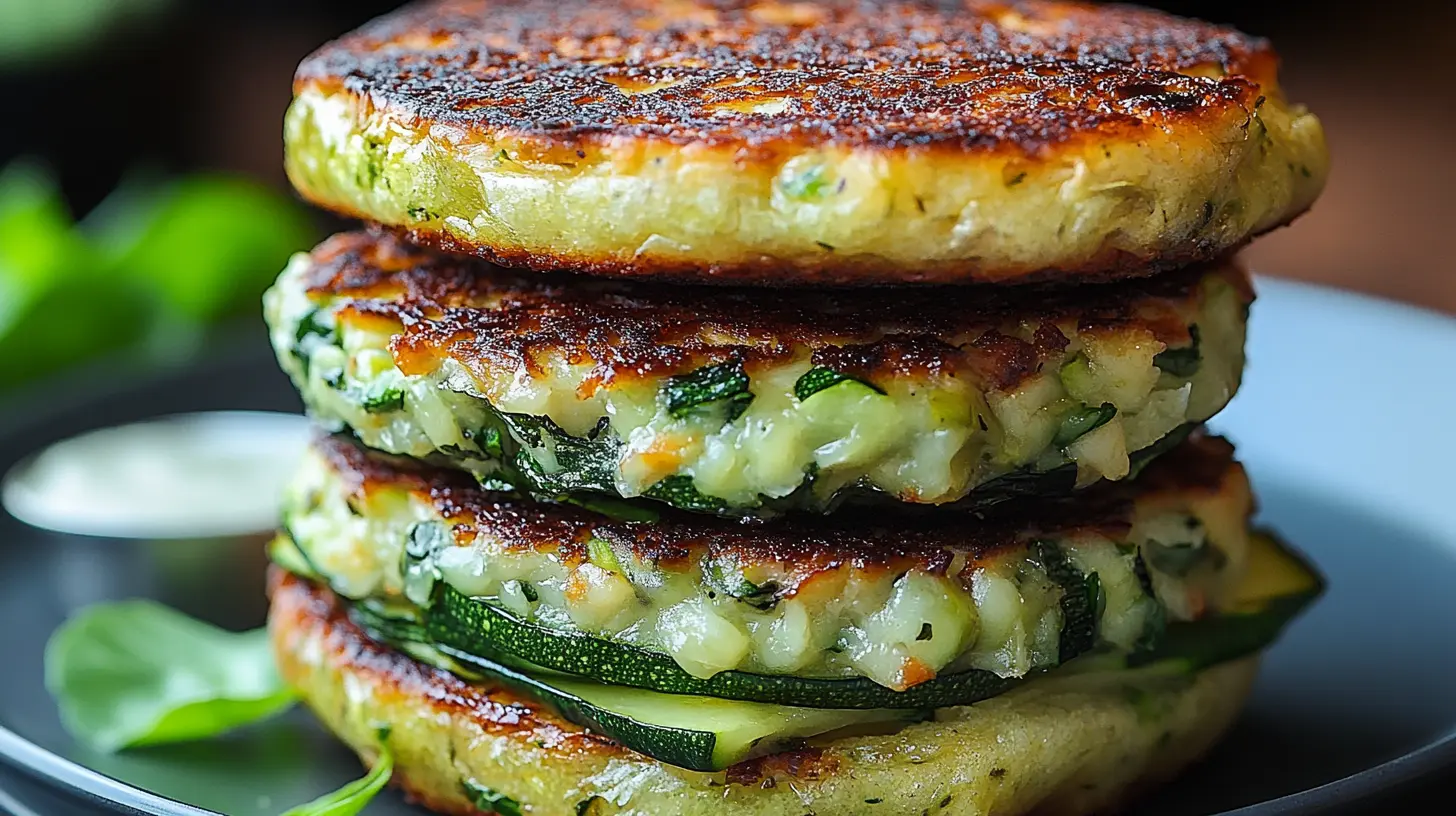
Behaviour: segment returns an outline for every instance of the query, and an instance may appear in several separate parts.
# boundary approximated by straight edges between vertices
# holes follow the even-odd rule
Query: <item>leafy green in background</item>
[[[72,217],[52,176],[38,165],[17,162],[0,172],[0,392],[110,352],[134,350],[144,357],[181,357],[196,351],[207,328],[258,311],[258,299],[292,252],[306,247],[314,236],[308,216],[293,200],[249,181],[203,175],[166,183],[137,182],[124,185],[78,225]]]
[[[0,0],[0,68],[21,64],[57,59],[84,47],[118,26],[153,18],[170,5],[169,0]]]

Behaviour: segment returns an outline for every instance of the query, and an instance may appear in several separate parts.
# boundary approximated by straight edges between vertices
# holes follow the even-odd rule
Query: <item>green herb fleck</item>
[[[750,382],[741,361],[734,360],[723,363],[704,367],[687,374],[670,377],[662,386],[661,395],[670,414],[679,418],[702,412],[711,406],[723,405],[727,423],[733,421],[746,410],[753,397],[749,389]]]
[[[927,641],[933,639],[933,629],[932,624],[928,622],[924,622],[916,638],[917,641]]]
[[[603,569],[624,574],[622,566],[609,542],[593,535],[587,542],[588,557],[590,562]]]
[[[596,803],[607,801],[598,795],[593,795],[588,798],[577,802],[574,809],[575,816],[595,816],[598,810]]]
[[[791,199],[802,201],[814,201],[822,198],[829,185],[825,166],[817,165],[800,173],[781,183],[781,188],[785,195]]]
[[[1023,171],[1013,177],[1006,182],[1006,187],[1013,187],[1018,185],[1023,182],[1027,175],[1027,173]]]
[[[462,780],[462,785],[467,797],[476,808],[486,813],[502,816],[522,816],[523,811],[519,802],[512,798],[471,780]]]
[[[869,798],[864,800],[865,804],[875,805],[883,802],[883,798]]]
[[[939,802],[939,808],[943,809],[947,808],[953,799],[953,795],[948,794]]]
[[[1186,347],[1168,348],[1154,357],[1154,365],[1167,374],[1181,378],[1189,378],[1195,375],[1201,366],[1202,359],[1200,350],[1201,340],[1198,326],[1194,325],[1189,327],[1190,345]]]
[[[474,434],[476,446],[486,455],[495,459],[500,459],[504,457],[503,435],[497,427],[487,427]]]
[[[321,319],[323,309],[315,308],[310,311],[300,320],[295,332],[294,356],[301,364],[305,374],[307,374],[311,358],[316,349],[322,346],[335,345],[337,341],[337,334],[334,326]]]
[[[377,383],[366,390],[361,396],[361,406],[367,413],[374,414],[389,413],[402,410],[404,406],[404,392],[398,388]]]
[[[874,384],[853,376],[839,372],[827,367],[818,366],[809,370],[796,381],[794,391],[796,398],[801,401],[807,400],[811,396],[826,389],[846,381],[858,383],[883,396],[886,392]]]
[[[1000,779],[1006,776],[1007,770],[1004,768],[997,767],[992,769],[989,773],[990,778]]]
[[[815,242],[820,248],[833,253],[837,248],[833,245],[823,241],[816,240]]]
[[[777,604],[780,587],[775,581],[768,581],[761,585],[755,584],[744,576],[741,568],[736,565],[715,561],[708,565],[704,572],[704,579],[708,586],[728,596],[761,610],[770,609]]]
[[[1085,407],[1073,410],[1062,419],[1053,440],[1055,445],[1064,447],[1109,422],[1117,413],[1117,408],[1108,402],[1098,407]]]

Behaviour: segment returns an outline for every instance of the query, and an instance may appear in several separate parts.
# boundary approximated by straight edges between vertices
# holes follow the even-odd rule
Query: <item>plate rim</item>
[[[1210,816],[1278,816],[1284,814],[1316,813],[1349,807],[1431,777],[1444,770],[1456,769],[1456,727],[1433,741],[1383,762],[1311,788],[1214,814]],[[31,742],[0,722],[0,760],[40,782],[78,794],[90,802],[130,816],[225,816],[217,812],[163,796],[91,769]],[[1362,310],[1379,315],[1382,320],[1414,319],[1424,331],[1434,329],[1456,335],[1456,315],[1378,295],[1299,280],[1255,274],[1256,292],[1269,287],[1286,291],[1292,296],[1338,302],[1341,308]],[[43,392],[54,398],[57,384],[64,384],[66,409],[74,409],[96,397],[139,386],[136,369],[129,369],[123,376],[95,377],[83,385],[68,377],[52,379],[0,401],[0,409],[10,409],[29,403]],[[183,379],[247,361],[234,336],[232,343],[222,344],[222,354],[160,369],[141,379],[156,384]],[[4,434],[7,438],[31,425],[12,411],[0,410],[0,417],[16,421]]]

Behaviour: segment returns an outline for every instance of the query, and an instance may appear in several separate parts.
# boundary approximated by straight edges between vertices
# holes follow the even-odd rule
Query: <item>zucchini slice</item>
[[[1277,639],[1290,622],[1324,593],[1324,579],[1310,563],[1269,530],[1257,530],[1251,533],[1248,568],[1232,608],[1222,614],[1196,622],[1176,622],[1170,624],[1154,647],[1131,654],[1128,663],[1135,666],[1158,662],[1178,662],[1191,671],[1235,659],[1262,649]]]
[[[351,605],[351,617],[371,636],[421,661],[475,681],[489,679],[542,702],[573,723],[592,729],[650,757],[691,770],[716,771],[751,757],[776,751],[798,740],[851,729],[912,722],[930,716],[929,708],[891,707],[866,709],[790,706],[679,693],[674,694],[601,682],[567,674],[513,657],[488,658],[444,643],[431,643],[430,629],[412,609],[365,603]],[[1268,532],[1254,534],[1249,574],[1240,591],[1235,611],[1199,622],[1170,625],[1159,646],[1117,660],[1117,666],[1133,668],[1156,664],[1189,673],[1263,649],[1276,639],[1290,621],[1321,594],[1325,585],[1317,572],[1302,558]],[[609,647],[602,664],[585,666],[599,678],[601,666],[627,665],[636,655],[620,645],[601,641],[590,648]],[[849,681],[820,681],[747,675],[755,681],[808,689],[807,682],[836,686]],[[1102,658],[1094,655],[1075,662],[1066,671],[1076,673],[1079,665],[1104,665]],[[494,611],[460,595],[471,608]],[[559,645],[560,633],[550,632],[552,646]],[[898,693],[878,687],[884,694],[904,696],[915,691]]]
[[[795,741],[844,729],[878,723],[905,723],[925,718],[929,711],[812,709],[703,697],[672,695],[567,676],[523,662],[497,662],[439,645],[417,642],[362,625],[370,636],[399,649],[413,658],[472,680],[492,680],[550,706],[567,720],[590,729],[663,762],[698,771],[717,771],[751,757],[779,751]]]
[[[809,678],[726,670],[704,680],[683,670],[671,656],[632,645],[615,642],[584,633],[551,629],[521,619],[508,612],[442,585],[423,628],[430,641],[452,651],[498,661],[529,661],[539,667],[608,683],[677,695],[694,695],[823,709],[934,708],[972,703],[1000,694],[1017,684],[1018,678],[1002,678],[991,671],[969,670],[946,674],[900,692],[866,678]],[[1086,603],[1086,593],[1078,592],[1072,606]]]

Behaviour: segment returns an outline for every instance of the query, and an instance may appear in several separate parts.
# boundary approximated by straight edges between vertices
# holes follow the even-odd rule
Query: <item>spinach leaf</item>
[[[1202,360],[1200,348],[1201,340],[1198,327],[1194,325],[1189,328],[1192,343],[1186,347],[1167,349],[1154,357],[1154,365],[1164,372],[1176,377],[1185,378],[1194,376],[1200,368]]]
[[[859,383],[882,395],[886,393],[883,389],[867,381],[839,372],[827,367],[819,366],[813,368],[800,377],[795,383],[794,392],[797,399],[802,401],[819,392],[840,383],[848,381]]]
[[[728,509],[728,503],[722,499],[706,495],[697,490],[691,476],[685,475],[673,475],[656,483],[643,494],[647,497],[663,501],[683,510],[706,513],[722,513]]]
[[[1098,407],[1085,407],[1073,410],[1063,417],[1053,439],[1054,444],[1060,447],[1065,447],[1113,419],[1117,413],[1116,407],[1109,403],[1105,403]]]
[[[670,377],[662,386],[661,394],[669,413],[675,417],[684,417],[701,411],[717,403],[723,403],[727,422],[731,422],[746,410],[753,397],[749,389],[750,382],[741,361],[735,360],[702,368],[687,374]]]
[[[387,784],[392,776],[395,762],[393,752],[388,743],[388,729],[381,729],[379,754],[369,771],[364,777],[349,783],[337,790],[305,804],[289,809],[282,816],[357,816]]]
[[[295,696],[278,677],[264,630],[234,634],[188,617],[155,602],[138,600],[90,606],[71,618],[52,635],[45,652],[46,686],[58,703],[64,724],[76,737],[101,751],[206,738],[270,717],[291,706]]]
[[[547,417],[540,417],[523,414],[494,412],[494,416],[510,438],[509,443],[502,437],[508,466],[507,480],[524,482],[524,486],[538,497],[557,499],[571,492],[581,490],[616,493],[616,464],[621,441],[602,425],[587,437],[572,436]],[[549,446],[557,466],[548,473],[529,448],[540,448]]]

